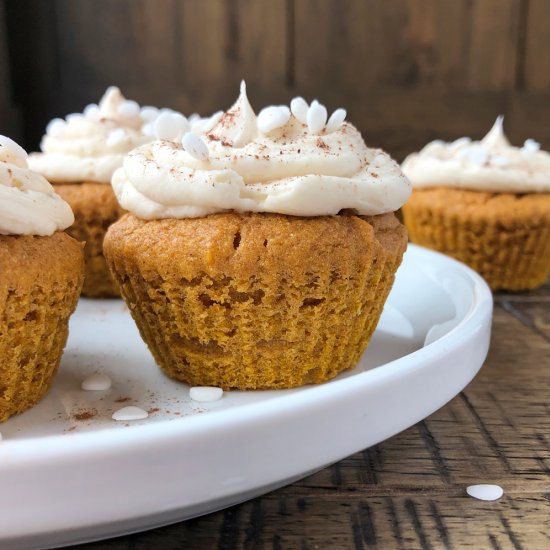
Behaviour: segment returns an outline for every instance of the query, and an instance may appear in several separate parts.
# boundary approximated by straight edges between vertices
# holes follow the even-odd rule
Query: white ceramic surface
[[[72,320],[70,337],[59,374],[49,395],[37,407],[0,425],[4,439],[0,444],[0,548],[27,548],[69,544],[142,530],[210,512],[275,489],[398,433],[440,408],[467,385],[481,366],[488,350],[493,296],[482,279],[465,266],[436,253],[410,245],[374,337],[357,368],[326,384],[293,390],[254,392],[226,392],[221,400],[206,404],[190,401],[188,387],[165,378],[156,367],[122,302],[82,300]],[[134,404],[150,412],[146,420],[118,423],[110,418],[115,409]],[[113,387],[106,391],[82,391],[81,380],[96,371],[110,375]]]

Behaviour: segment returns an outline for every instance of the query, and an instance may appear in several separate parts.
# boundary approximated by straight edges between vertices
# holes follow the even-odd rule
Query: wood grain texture
[[[118,84],[128,96],[142,103],[170,106],[189,114],[196,111],[205,115],[228,107],[235,99],[241,78],[246,78],[252,104],[257,110],[267,104],[287,102],[295,95],[321,99],[330,110],[343,105],[369,144],[388,149],[398,160],[435,138],[452,139],[465,135],[480,139],[498,114],[505,114],[507,131],[514,143],[520,144],[530,136],[550,149],[550,103],[548,9],[547,0],[391,0],[165,0],[158,2],[143,0],[19,0],[7,3],[14,91],[25,117],[26,145],[35,149],[48,119],[82,109],[87,103],[96,101],[108,85]]]
[[[361,549],[365,548],[430,549],[488,548],[542,550],[550,546],[550,408],[548,397],[550,386],[550,284],[536,291],[519,294],[497,293],[491,349],[485,365],[474,381],[450,403],[425,420],[383,443],[349,457],[334,465],[289,486],[246,503],[203,517],[148,532],[84,546],[91,549],[186,548]],[[476,483],[497,483],[505,489],[504,497],[496,502],[483,502],[467,497],[466,486]]]
[[[526,6],[526,26],[524,39],[525,52],[524,69],[523,82],[525,89],[534,92],[548,92],[550,89],[550,56],[549,39],[550,3],[546,0],[529,0]]]
[[[9,64],[8,47],[8,43],[6,31],[6,16],[4,4],[0,3],[0,81],[2,85],[0,87],[0,133],[12,136],[14,139],[21,140],[19,114],[17,109],[13,102],[11,83],[11,72]]]
[[[147,0],[100,0],[90,1],[55,0],[57,19],[56,32],[59,51],[58,63],[63,67],[62,89],[67,98],[81,103],[95,101],[108,85],[117,83],[127,95],[141,102],[176,108],[188,113],[198,111],[205,114],[229,106],[237,96],[240,79],[248,79],[252,97],[260,90],[270,89],[270,97],[276,97],[286,85],[287,43],[285,0],[210,0],[206,2],[198,0],[151,2]],[[268,98],[259,96],[264,103]]]

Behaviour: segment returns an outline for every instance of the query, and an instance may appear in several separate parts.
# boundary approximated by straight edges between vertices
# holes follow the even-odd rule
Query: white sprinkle
[[[96,373],[87,377],[82,381],[81,388],[87,391],[102,391],[110,389],[112,384],[110,377],[105,374],[101,373]]]
[[[148,412],[138,407],[134,406],[128,406],[117,410],[112,415],[112,419],[119,421],[124,421],[141,420],[146,418],[149,416]]]
[[[257,118],[257,124],[260,131],[265,134],[283,126],[287,123],[290,117],[290,110],[286,111],[277,106],[270,106],[261,110]]]
[[[173,112],[172,114],[172,118],[176,121],[180,129],[181,135],[182,135],[190,131],[190,125],[186,117],[182,114],[178,112]]]
[[[286,105],[278,105],[278,108],[282,110],[289,119],[291,115],[291,113],[290,108]]]
[[[504,492],[502,488],[498,485],[486,484],[469,485],[466,490],[468,495],[474,498],[481,500],[488,501],[492,501],[497,500],[502,497]]]
[[[198,160],[206,160],[209,158],[209,154],[208,149],[205,143],[199,136],[192,132],[188,132],[183,136],[182,141],[182,145],[186,152],[193,157]]]
[[[0,135],[0,146],[6,147],[12,154],[15,157],[20,160],[26,161],[28,155],[26,151],[18,144],[10,138],[6,136]]]
[[[116,145],[120,143],[125,139],[126,135],[125,130],[121,128],[116,128],[110,132],[105,142],[108,147]]]
[[[296,97],[292,99],[290,105],[290,109],[292,113],[297,120],[303,124],[307,124],[307,117],[309,106],[307,102],[301,97]]]
[[[155,136],[154,127],[154,122],[149,122],[145,124],[144,124],[141,129],[142,134],[149,137],[153,137]]]
[[[521,150],[521,151],[525,153],[532,153],[536,152],[540,150],[540,143],[532,139],[526,139]]]
[[[210,402],[219,400],[223,394],[223,389],[218,387],[202,386],[196,387],[190,387],[190,397],[193,401],[202,402]]]
[[[491,157],[489,161],[491,165],[498,166],[504,166],[509,164],[510,160],[506,157],[502,155],[496,155]]]
[[[197,115],[193,120],[189,119],[191,126],[191,131],[198,133],[207,133],[211,131],[218,123],[223,115],[223,111],[218,111],[209,117],[203,118]]]
[[[455,150],[460,148],[470,143],[471,139],[467,137],[461,137],[454,141],[449,144],[449,150]]]
[[[50,121],[46,127],[46,133],[53,137],[60,137],[64,132],[66,125],[66,121],[60,118],[55,118]]]
[[[151,122],[155,120],[159,114],[159,110],[155,107],[151,106],[143,106],[140,111],[140,115],[143,120],[147,122]]]
[[[99,108],[97,104],[93,103],[86,106],[83,111],[83,116],[88,120],[93,121],[97,121],[99,118]]]
[[[307,113],[307,121],[308,129],[311,134],[319,134],[323,129],[327,121],[327,111],[325,107],[316,100],[314,100],[310,106]]]
[[[201,119],[200,115],[197,113],[193,113],[188,117],[188,121],[192,124],[197,121]]]
[[[121,102],[117,109],[119,115],[125,118],[130,118],[138,116],[140,113],[140,106],[136,101],[132,100],[125,100]]]
[[[79,113],[72,113],[67,115],[66,115],[65,119],[67,123],[76,122],[78,122],[84,118],[83,114]]]
[[[347,113],[345,109],[339,108],[334,111],[330,117],[326,125],[325,132],[330,133],[340,128],[346,117]]]
[[[173,111],[165,111],[161,112],[154,123],[154,130],[156,138],[162,140],[167,140],[176,141],[180,139],[183,134],[189,130],[189,124],[186,118],[182,115]]]

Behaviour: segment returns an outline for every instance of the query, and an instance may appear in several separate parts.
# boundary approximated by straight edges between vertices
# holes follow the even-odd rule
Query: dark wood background
[[[297,94],[319,99],[330,108],[347,107],[350,118],[362,131],[368,144],[385,147],[399,159],[434,138],[481,137],[498,114],[505,113],[507,132],[516,144],[531,136],[550,149],[550,0],[47,0],[3,0],[0,9],[0,130],[22,140],[27,147],[35,148],[49,118],[81,110],[87,103],[96,101],[108,85],[118,84],[128,96],[142,103],[170,106],[189,114],[195,111],[205,114],[229,106],[237,95],[239,79],[247,78],[252,104],[257,109],[269,103],[287,102]]]

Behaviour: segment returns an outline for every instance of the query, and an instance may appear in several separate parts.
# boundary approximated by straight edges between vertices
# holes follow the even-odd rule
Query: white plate
[[[71,321],[69,342],[52,391],[37,407],[0,425],[4,440],[0,445],[0,547],[23,548],[69,544],[142,530],[214,511],[280,487],[406,429],[446,403],[467,385],[482,365],[488,349],[493,299],[485,282],[467,267],[447,257],[410,245],[375,334],[358,367],[325,384],[293,390],[225,393],[220,401],[208,404],[190,402],[187,386],[166,379],[155,366],[122,301],[81,301]],[[83,392],[79,385],[86,375],[100,371],[112,376],[113,388],[105,392]],[[130,403],[153,411],[146,420],[123,423],[110,419],[113,411]]]

